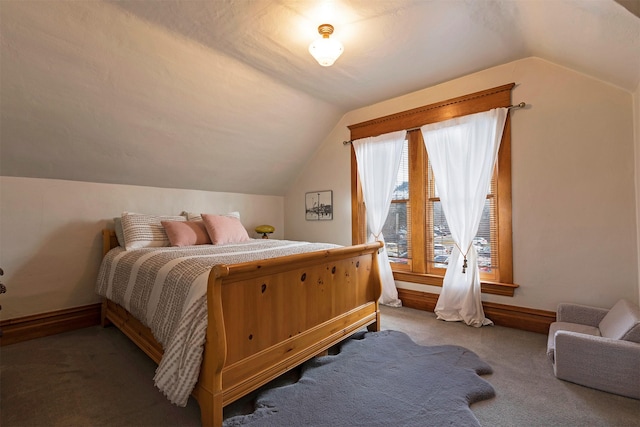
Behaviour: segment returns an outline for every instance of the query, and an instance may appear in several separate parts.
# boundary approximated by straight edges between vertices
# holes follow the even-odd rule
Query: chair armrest
[[[609,310],[607,309],[568,303],[561,303],[558,305],[556,319],[557,321],[573,323],[597,327]]]
[[[566,331],[558,331],[555,336],[555,358],[554,371],[558,378],[597,389],[633,398],[640,399],[640,344],[627,341],[594,336]]]

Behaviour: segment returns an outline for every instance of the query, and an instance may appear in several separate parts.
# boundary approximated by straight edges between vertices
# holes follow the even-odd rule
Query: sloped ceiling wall
[[[2,2],[2,59],[1,63],[2,149],[2,175],[36,177],[260,194],[279,194],[297,172],[301,161],[310,155],[322,134],[339,118],[338,108],[285,85],[226,55],[139,19],[113,5],[97,2]]]
[[[275,0],[193,1],[68,1],[0,2],[0,174],[7,176],[35,177],[282,196],[341,116],[349,111],[500,64],[536,55],[634,92],[640,77],[640,19],[612,0],[543,2],[527,0],[443,1],[398,0],[382,1],[357,0],[328,2]],[[345,47],[345,53],[332,68],[319,67],[307,52],[308,43],[317,36],[316,26],[329,19]]]

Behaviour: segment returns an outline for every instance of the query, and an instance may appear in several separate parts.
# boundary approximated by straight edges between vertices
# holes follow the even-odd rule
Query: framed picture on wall
[[[332,220],[333,218],[333,209],[332,190],[326,190],[320,191],[307,192],[305,195],[305,219],[309,221]]]

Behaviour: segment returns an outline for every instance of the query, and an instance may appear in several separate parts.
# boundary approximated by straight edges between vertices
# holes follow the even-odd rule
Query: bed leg
[[[107,302],[106,298],[102,300],[101,311],[101,325],[102,327],[106,327],[112,325],[112,322],[106,317],[107,309]]]
[[[219,396],[215,396],[211,399],[202,399],[202,402],[198,402],[200,407],[201,417],[201,422],[203,427],[222,427],[223,417],[222,395],[220,394]]]
[[[370,332],[377,332],[381,330],[381,314],[379,308],[376,312],[376,321],[373,323],[367,326],[367,330]]]

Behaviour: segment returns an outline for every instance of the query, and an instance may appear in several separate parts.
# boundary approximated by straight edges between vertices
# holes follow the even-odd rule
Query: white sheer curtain
[[[367,241],[372,242],[378,240],[385,242],[382,232],[389,210],[401,160],[404,142],[406,138],[405,130],[373,137],[365,138],[353,141],[366,211],[366,218],[369,232]],[[380,303],[396,307],[401,306],[385,246],[377,258],[382,285],[382,291]]]
[[[481,301],[481,284],[476,251],[472,243],[478,229],[498,152],[508,110],[505,107],[423,126],[421,130],[433,171],[436,185],[445,216],[455,244],[445,275],[442,289],[435,310],[438,319],[450,321],[463,321],[469,325],[478,327],[494,323],[485,317]]]

